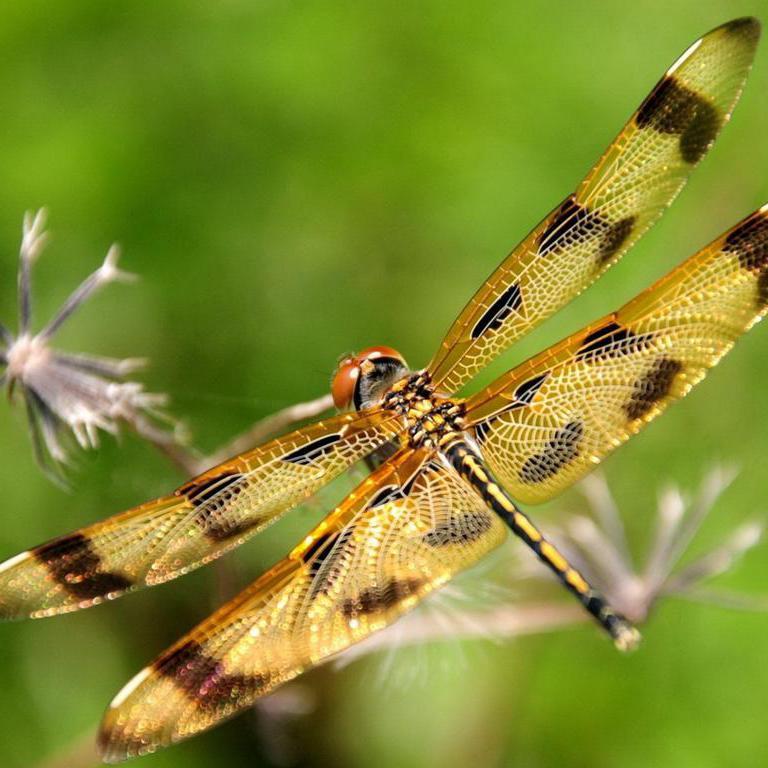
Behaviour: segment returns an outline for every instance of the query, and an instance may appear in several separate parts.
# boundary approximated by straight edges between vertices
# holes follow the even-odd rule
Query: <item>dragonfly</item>
[[[213,561],[249,539],[363,459],[372,471],[282,559],[136,675],[110,703],[101,726],[98,744],[105,762],[118,762],[198,734],[251,706],[259,697],[387,626],[514,534],[550,569],[622,651],[636,647],[640,636],[540,530],[520,506],[550,500],[592,470],[604,458],[690,390],[768,310],[768,204],[757,210],[623,306],[526,361],[469,398],[455,394],[504,350],[588,286],[633,246],[672,202],[732,114],[753,60],[761,32],[756,18],[740,18],[720,26],[694,43],[664,74],[577,189],[540,222],[485,281],[450,328],[428,366],[413,371],[395,349],[377,345],[340,361],[331,386],[338,413],[254,448],[199,475],[167,495],[24,552],[0,564],[0,618],[47,617],[90,607],[140,588],[166,582]]]

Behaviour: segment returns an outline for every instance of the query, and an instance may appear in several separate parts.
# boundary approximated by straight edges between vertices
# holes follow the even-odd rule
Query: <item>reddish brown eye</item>
[[[331,390],[332,395],[335,406],[340,410],[348,408],[351,404],[353,399],[356,383],[360,374],[360,368],[357,359],[353,358],[344,361],[340,364],[332,381]]]
[[[393,348],[388,346],[375,346],[364,349],[357,355],[357,359],[361,362],[368,359],[375,359],[383,357],[396,358],[394,359],[402,360],[401,354]]]
[[[331,391],[334,403],[339,410],[344,410],[351,406],[353,402],[357,385],[361,375],[368,375],[374,367],[372,361],[382,358],[392,358],[404,364],[402,356],[394,349],[388,346],[374,346],[365,349],[353,356],[342,359],[332,380]]]

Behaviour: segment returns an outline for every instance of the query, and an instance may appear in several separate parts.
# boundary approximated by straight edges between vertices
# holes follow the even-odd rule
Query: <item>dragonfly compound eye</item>
[[[407,372],[407,367],[401,354],[391,347],[385,346],[368,347],[355,355],[342,359],[333,378],[331,390],[336,407],[342,410],[352,406],[358,410],[369,407],[381,397],[384,391]]]
[[[360,375],[360,364],[356,358],[347,358],[340,363],[332,380],[331,391],[335,406],[340,410],[346,409],[351,405],[354,395],[356,385]]]

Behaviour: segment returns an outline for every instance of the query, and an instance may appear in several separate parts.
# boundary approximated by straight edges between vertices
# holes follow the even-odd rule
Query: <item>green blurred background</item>
[[[325,392],[337,355],[376,342],[398,346],[415,367],[425,364],[449,322],[512,244],[571,190],[666,67],[696,37],[731,17],[765,12],[760,2],[420,2],[121,2],[2,3],[0,27],[0,318],[15,318],[15,258],[23,210],[48,205],[53,239],[35,273],[36,319],[43,321],[116,239],[124,248],[123,266],[144,278],[137,286],[111,286],[66,327],[58,345],[76,351],[151,358],[147,387],[170,394],[201,448],[211,449],[260,417]],[[382,682],[377,658],[305,676],[317,708],[291,733],[298,765],[315,766],[715,767],[765,764],[768,759],[767,617],[669,601],[651,618],[642,652],[623,659],[591,627],[500,644],[481,641],[396,655],[396,670],[414,671],[408,686]],[[78,615],[0,627],[0,765],[25,768],[68,753],[128,677],[212,609],[220,589],[208,568],[175,583]],[[768,334],[759,326],[692,396],[605,464],[638,549],[645,545],[658,489],[669,480],[691,489],[717,460],[742,469],[703,536],[712,544],[732,526],[766,509]],[[624,300],[768,198],[768,50],[764,44],[736,116],[669,215],[600,283],[495,365],[488,378]],[[159,494],[183,479],[149,447],[129,435],[82,459],[70,494],[45,481],[35,466],[21,409],[5,409],[0,432],[0,558]],[[279,762],[263,725],[247,714],[217,730],[137,763],[146,766],[269,766]],[[323,511],[314,504],[232,556],[243,584],[280,556]],[[725,582],[745,591],[768,593],[768,548],[762,546]],[[545,528],[559,511],[583,509],[582,497],[571,491],[539,513]]]

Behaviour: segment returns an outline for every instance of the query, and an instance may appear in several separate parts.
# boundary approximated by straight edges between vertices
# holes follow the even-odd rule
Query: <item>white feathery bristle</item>
[[[124,282],[128,283],[137,281],[140,278],[136,274],[121,270],[117,266],[121,252],[118,244],[113,244],[109,249],[102,265],[98,272],[100,281],[104,283],[113,282]]]

